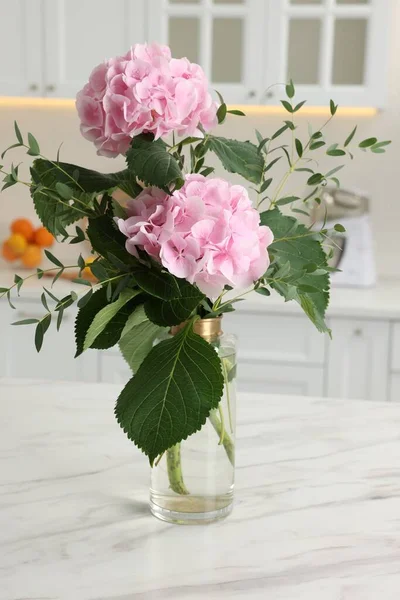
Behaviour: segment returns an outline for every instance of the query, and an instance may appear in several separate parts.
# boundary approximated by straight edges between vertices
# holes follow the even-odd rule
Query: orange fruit
[[[36,267],[41,264],[42,258],[42,252],[39,246],[33,244],[29,244],[26,249],[25,253],[21,256],[21,261],[24,266],[28,268],[32,268]]]
[[[8,244],[6,240],[2,246],[2,255],[5,260],[10,262],[15,261],[18,257],[11,249]]]
[[[41,247],[46,248],[51,247],[55,240],[52,234],[44,227],[39,227],[34,233],[33,239],[33,243]]]
[[[11,224],[11,232],[14,234],[19,234],[23,236],[26,240],[28,242],[32,241],[34,232],[34,228],[30,220],[23,218],[14,220]]]
[[[23,255],[27,247],[27,242],[26,238],[22,235],[18,233],[15,233],[9,237],[6,241],[9,248],[17,257]]]

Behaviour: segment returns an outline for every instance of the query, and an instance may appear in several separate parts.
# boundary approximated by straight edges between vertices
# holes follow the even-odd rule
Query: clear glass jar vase
[[[236,404],[236,336],[222,334],[221,328],[221,317],[217,318],[197,320],[193,330],[213,346],[221,359],[224,381],[224,389],[222,398],[217,409],[213,409],[202,429],[185,440],[166,451],[152,469],[151,476],[150,505],[152,513],[162,520],[182,524],[201,524],[213,522],[227,516],[232,510],[234,483]],[[173,328],[169,335],[173,335],[179,331],[179,327]]]

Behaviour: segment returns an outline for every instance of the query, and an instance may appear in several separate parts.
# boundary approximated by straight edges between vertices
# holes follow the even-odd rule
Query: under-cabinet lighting
[[[0,107],[13,108],[71,108],[75,109],[75,99],[53,98],[29,97],[9,97],[5,96],[0,98]],[[227,109],[240,109],[248,115],[257,116],[280,115],[287,114],[285,110],[282,106],[248,105],[229,105]],[[378,113],[378,109],[371,107],[338,107],[337,116],[366,117],[375,117]],[[330,114],[329,107],[321,106],[310,106],[304,105],[297,115],[312,116],[324,116]]]

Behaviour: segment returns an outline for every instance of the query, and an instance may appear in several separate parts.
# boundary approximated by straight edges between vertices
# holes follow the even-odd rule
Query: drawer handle
[[[360,337],[364,334],[363,333],[361,328],[358,328],[354,330],[354,336],[356,337]]]

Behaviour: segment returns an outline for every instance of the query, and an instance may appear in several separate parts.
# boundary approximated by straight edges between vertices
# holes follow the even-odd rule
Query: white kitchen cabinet
[[[44,43],[45,47],[44,60],[45,84],[44,91],[46,96],[73,98],[86,82],[93,68],[105,59],[118,55],[125,54],[133,43],[146,41],[145,26],[145,0],[44,0]]]
[[[273,56],[277,70],[265,68],[265,89],[278,81],[286,81],[291,78],[295,81],[299,99],[306,99],[309,105],[327,105],[331,97],[342,106],[365,106],[384,107],[386,100],[386,84],[388,57],[388,29],[391,11],[391,0],[270,0],[268,18],[274,26],[269,32],[266,56]],[[265,95],[265,103],[276,104],[277,97],[273,89]]]
[[[324,371],[323,367],[305,367],[289,365],[284,363],[280,364],[272,364],[261,361],[246,361],[239,358],[238,363],[238,391],[282,395],[324,396]]]
[[[328,346],[327,389],[325,393],[329,396],[344,398],[365,399],[377,401],[386,401],[388,396],[389,335],[389,323],[376,320],[332,319],[330,324],[333,332],[333,340]]]
[[[13,326],[9,323],[30,318],[43,318],[44,309],[39,300],[21,298],[15,304],[17,310],[11,310],[4,298],[0,304],[0,327],[1,331],[0,350],[0,377],[50,379],[63,381],[98,381],[98,353],[93,351],[86,352],[78,358],[74,359],[75,351],[74,328],[75,311],[71,309],[65,312],[61,329],[57,332],[54,322],[46,334],[41,352],[37,353],[34,343],[35,326]]]
[[[389,398],[391,402],[400,402],[400,374],[392,374],[390,378]]]
[[[262,89],[260,85],[260,75],[263,69],[264,57],[263,46],[266,0],[191,0],[184,2],[180,0],[149,0],[147,4],[148,18],[148,40],[170,45],[174,57],[186,56],[190,60],[202,66],[213,88],[217,89],[229,103],[246,104],[258,104]]]
[[[1,17],[0,22],[0,56],[2,57],[0,73],[0,95],[17,96],[43,96],[43,64],[41,52],[41,0],[0,0]]]

